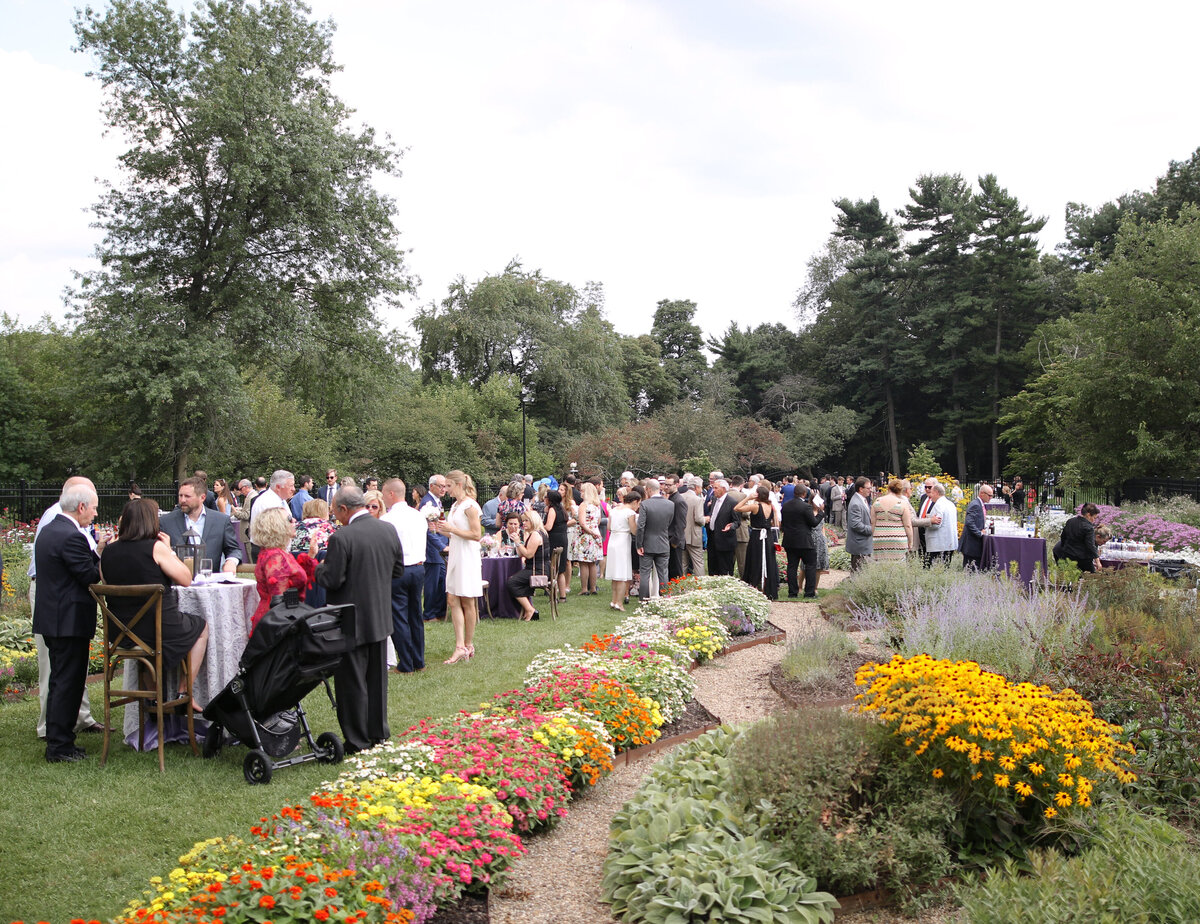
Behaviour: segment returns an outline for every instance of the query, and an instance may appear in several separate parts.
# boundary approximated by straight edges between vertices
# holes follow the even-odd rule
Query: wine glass
[[[212,559],[206,558],[200,560],[200,573],[204,582],[206,582],[211,579],[213,568],[213,564]]]

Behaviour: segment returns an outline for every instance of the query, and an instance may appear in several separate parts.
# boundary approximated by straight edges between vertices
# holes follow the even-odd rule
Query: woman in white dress
[[[609,540],[607,573],[612,589],[611,609],[625,612],[623,604],[633,576],[631,553],[632,536],[636,534],[637,515],[641,497],[639,492],[631,489],[625,496],[622,501],[611,509],[609,524]]]
[[[448,492],[455,500],[445,520],[433,522],[434,530],[450,536],[446,577],[447,602],[455,634],[455,649],[452,656],[443,663],[450,664],[468,660],[474,655],[473,637],[477,620],[477,599],[483,593],[480,539],[482,534],[481,509],[476,501],[477,493],[474,483],[470,476],[457,469],[446,474]]]

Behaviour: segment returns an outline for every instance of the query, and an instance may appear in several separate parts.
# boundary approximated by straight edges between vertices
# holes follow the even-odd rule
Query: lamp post
[[[522,424],[522,476],[529,472],[527,460],[526,427],[526,409],[527,391],[526,386],[522,384],[520,395],[521,402]]]

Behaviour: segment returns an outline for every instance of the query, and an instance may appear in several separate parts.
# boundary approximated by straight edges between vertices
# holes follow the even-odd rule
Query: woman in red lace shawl
[[[253,617],[251,632],[270,607],[272,598],[293,587],[299,590],[300,597],[303,601],[307,589],[312,585],[316,567],[316,561],[304,552],[295,557],[287,550],[295,531],[295,526],[286,508],[276,507],[258,514],[251,528],[251,541],[261,549],[255,568],[255,575],[260,600]]]

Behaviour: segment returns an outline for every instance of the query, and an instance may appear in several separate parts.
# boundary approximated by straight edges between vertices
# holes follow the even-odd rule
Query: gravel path
[[[489,904],[492,924],[614,924],[606,905],[600,901],[601,868],[606,854],[608,829],[612,816],[633,793],[658,758],[650,757],[618,770],[573,802],[569,814],[554,831],[529,841],[529,853],[513,866],[506,886],[492,893]],[[767,675],[785,654],[785,645],[760,645],[722,657],[696,671],[696,699],[725,722],[742,722],[763,718],[786,705],[770,686]],[[772,604],[770,620],[790,634],[821,620],[815,603],[789,602]],[[839,571],[823,577],[822,586],[833,586],[845,575]],[[847,918],[849,920],[884,922],[886,918]]]

